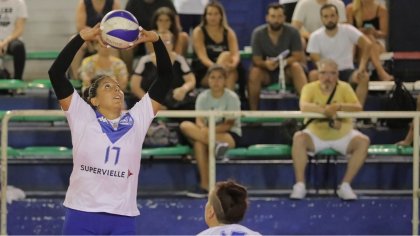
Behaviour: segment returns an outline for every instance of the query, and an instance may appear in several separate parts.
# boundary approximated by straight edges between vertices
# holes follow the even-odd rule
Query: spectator
[[[187,52],[189,40],[188,34],[180,31],[176,24],[176,13],[168,7],[163,7],[156,10],[152,17],[151,24],[151,29],[156,31],[160,34],[172,33],[174,40],[174,46],[173,50],[178,54],[185,56]],[[146,46],[148,52],[153,52],[153,47],[151,43],[147,43]]]
[[[290,197],[294,199],[301,199],[305,197],[306,193],[304,174],[308,159],[306,154],[313,155],[325,149],[331,148],[344,155],[349,154],[349,158],[346,172],[337,193],[339,197],[345,200],[354,200],[358,197],[353,191],[350,184],[364,162],[370,142],[368,137],[357,130],[353,129],[353,124],[351,119],[341,119],[337,118],[337,111],[346,111],[348,112],[361,111],[362,107],[349,83],[339,81],[338,65],[332,59],[324,59],[319,62],[319,79],[304,86],[300,99],[300,110],[303,112],[312,112],[324,114],[327,119],[316,119],[308,125],[306,129],[296,132],[293,138],[292,152],[292,156],[295,173],[296,183],[293,187],[293,191]],[[327,99],[332,101],[326,105]]]
[[[97,23],[101,22],[102,18],[109,12],[113,10],[121,9],[121,5],[120,0],[79,0],[78,5],[76,9],[76,29],[78,33],[83,29],[88,27],[90,28],[94,27]],[[85,57],[90,56],[96,53],[95,46],[90,42],[85,42],[83,46],[79,50],[75,56],[70,67],[70,78],[77,79],[78,75],[78,71],[80,67],[82,61]],[[118,55],[118,51],[112,48],[112,54],[116,56]]]
[[[326,4],[322,6],[320,11],[322,20],[324,27],[321,28],[313,32],[310,37],[308,42],[307,51],[315,65],[322,58],[328,58],[334,60],[338,65],[340,79],[349,82],[353,84],[357,84],[356,93],[361,104],[364,104],[368,91],[369,78],[366,71],[368,59],[370,54],[371,43],[369,39],[361,32],[351,25],[338,23],[338,19],[339,19],[337,7],[332,4]],[[354,66],[353,49],[356,45],[360,50],[360,59],[358,68],[356,71]],[[311,81],[315,80],[318,78],[316,70],[311,71],[309,76]]]
[[[182,30],[188,33],[194,29],[194,28],[200,24],[202,16],[202,14],[206,5],[208,4],[209,0],[173,0],[173,2],[177,11],[179,15],[180,21],[182,28]]]
[[[176,12],[174,5],[171,0],[128,0],[125,9],[133,14],[137,18],[139,25],[145,29],[150,30],[152,29],[151,24],[152,26],[152,17],[156,10],[162,7],[167,7],[171,9]],[[121,56],[127,66],[128,72],[131,74],[133,71],[133,61],[135,56],[142,56],[146,54],[146,48],[144,44],[140,44],[130,49],[121,51]],[[180,28],[179,17],[177,14],[176,19],[176,23],[178,27],[178,31]]]
[[[195,77],[185,59],[185,58],[178,54],[174,50],[174,36],[169,32],[161,33],[160,36],[166,47],[173,64],[173,78],[170,91],[167,96],[163,105],[168,109],[179,109],[184,110],[194,109],[194,105],[195,101],[194,97],[188,94],[195,88]],[[156,56],[154,52],[152,53],[141,57],[133,75],[132,76],[130,82],[130,87],[133,94],[136,98],[141,99],[149,88],[157,76]]]
[[[337,7],[339,15],[339,22],[346,22],[346,15],[345,6],[342,0],[300,0],[296,6],[294,13],[293,12],[292,25],[299,30],[301,35],[304,39],[305,45],[311,33],[323,26],[319,12],[322,6],[327,3],[333,4]]]
[[[25,46],[21,37],[24,31],[26,20],[28,17],[27,7],[24,0],[2,0],[0,7],[0,56],[8,54],[13,56],[14,72],[14,79],[22,80],[23,76],[24,66],[25,68],[26,54]]]
[[[385,41],[388,34],[388,11],[385,7],[374,0],[353,0],[353,2],[347,6],[347,21],[352,24],[356,27],[368,37],[372,42],[372,47],[370,53],[370,60],[375,68],[377,72],[378,76],[380,80],[385,81],[393,80],[393,77],[389,74],[386,71],[383,67],[379,57],[381,53],[385,52]]]
[[[411,123],[408,131],[405,138],[397,143],[397,145],[406,146],[414,145],[413,144],[413,137],[414,135],[413,124]],[[420,96],[417,96],[416,103],[416,111],[420,111]]]
[[[240,100],[236,93],[226,88],[227,74],[225,68],[217,64],[210,67],[207,73],[209,84],[209,89],[202,91],[197,98],[195,109],[201,111],[217,110],[221,111],[227,110],[240,111]],[[208,151],[209,147],[208,132],[209,132],[207,120],[201,117],[197,117],[195,123],[189,121],[185,121],[180,124],[180,128],[182,132],[189,140],[193,145],[195,159],[196,159],[200,176],[200,187],[202,191],[208,191],[209,187],[208,160]],[[227,148],[234,148],[239,145],[241,135],[242,135],[241,127],[239,118],[226,118],[224,119],[220,117],[216,121],[216,140],[215,157],[222,157]]]
[[[98,43],[91,43],[97,52],[93,55],[86,58],[82,61],[82,64],[79,70],[79,77],[82,81],[82,92],[92,84],[92,79],[99,75],[103,75],[107,76],[114,77],[119,84],[121,90],[127,93],[128,75],[126,66],[124,62],[119,58],[112,55],[111,52],[112,49],[100,46]]]
[[[208,200],[205,207],[205,221],[209,228],[210,229],[205,230],[197,235],[261,235],[260,233],[252,231],[246,227],[239,224],[240,221],[244,218],[248,205],[248,196],[246,188],[232,181],[224,181],[216,183],[215,189],[211,191],[208,197]]]
[[[218,64],[224,67],[228,74],[226,83],[226,87],[234,91],[238,76],[238,66],[240,61],[240,57],[237,38],[235,33],[228,24],[223,6],[220,3],[212,2],[206,5],[202,19],[202,23],[193,30],[192,41],[196,57],[193,61],[191,65],[199,86],[208,87],[208,81],[205,77],[208,68],[214,64]]]
[[[297,93],[300,94],[301,89],[307,82],[305,71],[304,55],[298,31],[289,24],[283,22],[285,19],[283,6],[277,3],[270,3],[267,8],[266,20],[267,24],[262,25],[253,30],[251,41],[252,51],[252,65],[249,72],[248,89],[248,98],[250,110],[257,110],[258,108],[261,85],[266,86],[278,82],[279,72],[279,63],[277,59],[273,60],[273,58],[277,58],[280,53],[289,50],[290,54],[285,60],[285,65],[286,78],[288,82],[292,82]]]

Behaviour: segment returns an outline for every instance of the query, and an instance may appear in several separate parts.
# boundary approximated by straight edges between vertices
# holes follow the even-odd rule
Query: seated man
[[[227,72],[221,65],[217,65],[210,67],[206,76],[209,82],[209,89],[202,91],[197,98],[195,108],[200,111],[208,111],[212,110],[219,111],[240,111],[240,101],[238,95],[231,90],[226,88],[227,78]],[[195,159],[196,159],[200,176],[200,192],[208,191],[209,187],[209,154],[208,156],[209,144],[208,136],[209,134],[208,121],[201,117],[197,117],[195,123],[189,121],[185,121],[180,124],[181,131],[189,140],[193,146]],[[242,133],[240,121],[240,118],[225,118],[219,117],[216,121],[215,136],[217,142],[221,142],[216,145],[215,156],[220,157],[224,155],[228,148],[234,148],[239,144]]]
[[[285,60],[285,67],[286,79],[293,83],[295,90],[299,95],[303,86],[307,81],[306,75],[304,69],[305,65],[304,52],[301,43],[299,33],[295,28],[288,24],[285,24],[285,18],[283,6],[277,3],[270,3],[267,10],[266,19],[267,23],[258,27],[253,31],[251,40],[252,52],[252,65],[249,72],[248,89],[248,98],[250,110],[258,110],[259,98],[262,85],[265,86],[278,82],[279,72],[279,60],[276,58],[283,52],[289,49],[290,55]]]
[[[339,17],[340,17],[339,21],[345,23],[346,21],[346,16],[345,5],[342,0],[300,0],[296,6],[294,13],[293,12],[292,25],[300,31],[301,36],[304,40],[304,48],[306,47],[306,43],[309,38],[311,33],[323,26],[321,20],[319,12],[321,8],[324,4],[329,3],[334,4],[337,8],[339,12]]]
[[[208,196],[208,201],[205,207],[205,222],[210,227],[197,235],[261,235],[260,233],[253,231],[242,225],[238,224],[243,218],[246,212],[248,205],[248,196],[246,188],[232,181],[217,182],[215,188]]]
[[[306,193],[304,174],[306,165],[308,161],[307,154],[313,155],[325,149],[331,148],[339,152],[344,155],[349,153],[349,158],[346,172],[337,193],[339,197],[345,200],[356,200],[357,196],[349,185],[363,164],[366,157],[370,141],[368,137],[360,132],[353,129],[353,124],[351,119],[337,119],[337,111],[361,111],[362,107],[353,90],[349,84],[338,79],[338,67],[336,63],[329,59],[324,59],[319,62],[319,79],[304,86],[300,99],[300,108],[302,112],[314,112],[324,114],[328,119],[316,119],[308,125],[306,129],[296,132],[293,138],[292,155],[295,173],[296,183],[293,187],[293,191],[289,197],[293,199],[301,199],[305,197]],[[327,104],[326,100],[332,100]],[[328,99],[330,95],[333,99]]]
[[[329,58],[335,61],[338,65],[340,79],[352,83],[357,84],[356,93],[359,100],[363,107],[368,92],[369,78],[366,70],[367,68],[367,63],[370,55],[371,41],[361,32],[351,25],[338,23],[338,19],[339,19],[337,7],[332,4],[326,4],[322,6],[320,11],[323,27],[313,32],[310,37],[308,42],[307,51],[315,65],[322,58]],[[358,69],[355,71],[353,52],[354,46],[357,46],[360,50],[361,54]],[[317,79],[316,70],[310,71],[309,79],[312,81]]]

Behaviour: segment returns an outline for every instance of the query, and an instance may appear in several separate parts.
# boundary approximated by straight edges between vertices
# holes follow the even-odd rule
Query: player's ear
[[[98,101],[96,97],[94,97],[90,99],[90,103],[95,107],[98,107],[99,106]]]

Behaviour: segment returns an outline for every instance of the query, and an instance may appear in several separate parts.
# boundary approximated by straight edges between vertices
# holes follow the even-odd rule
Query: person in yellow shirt
[[[332,59],[322,59],[318,65],[319,71],[318,80],[305,85],[302,90],[300,100],[300,110],[303,112],[314,112],[324,114],[326,118],[313,120],[304,130],[296,132],[293,138],[292,155],[295,173],[296,183],[293,188],[290,198],[295,199],[303,199],[306,195],[306,191],[304,175],[308,159],[307,154],[315,154],[322,150],[330,148],[339,152],[344,155],[349,154],[349,158],[346,172],[337,193],[340,198],[344,200],[354,200],[358,197],[353,191],[350,185],[352,180],[363,164],[366,157],[370,141],[368,137],[357,130],[353,129],[353,124],[351,119],[341,119],[337,118],[337,111],[361,111],[362,107],[355,93],[348,82],[339,81],[337,64]]]

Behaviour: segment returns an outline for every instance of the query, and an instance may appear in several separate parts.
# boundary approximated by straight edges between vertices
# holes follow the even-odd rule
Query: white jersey
[[[319,54],[321,58],[328,58],[334,60],[338,65],[338,70],[350,69],[354,69],[353,58],[353,49],[355,45],[357,45],[359,38],[364,34],[350,24],[343,24],[339,23],[337,26],[338,30],[336,34],[332,37],[328,36],[325,31],[325,26],[319,29],[312,33],[309,39],[307,47],[307,52]]]
[[[217,226],[208,228],[208,229],[203,231],[196,235],[212,235],[217,236],[215,235],[226,236],[235,236],[242,235],[240,236],[251,235],[262,235],[259,233],[251,230],[244,226],[237,224],[229,224],[227,225]]]
[[[108,120],[99,113],[93,110],[75,91],[72,97],[71,104],[66,114],[71,131],[73,148],[73,168],[70,179],[70,183],[63,205],[72,209],[89,212],[101,212],[129,216],[135,216],[140,214],[137,205],[137,190],[142,146],[145,136],[154,116],[151,100],[147,94],[126,113],[122,114],[117,129],[113,128]]]
[[[22,0],[0,0],[0,40],[2,40],[11,35],[15,28],[16,21],[20,18],[22,18],[26,19],[28,16],[27,8],[26,3]]]

